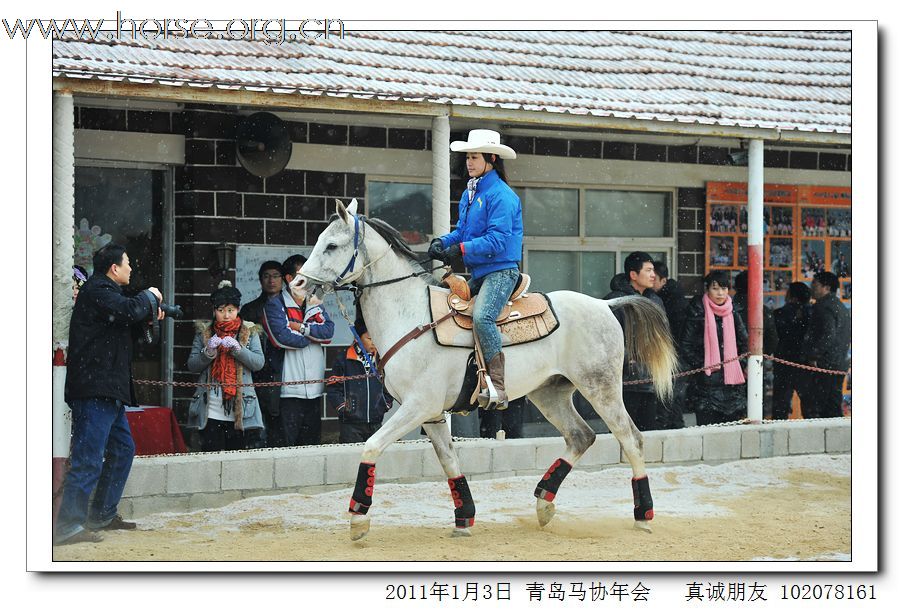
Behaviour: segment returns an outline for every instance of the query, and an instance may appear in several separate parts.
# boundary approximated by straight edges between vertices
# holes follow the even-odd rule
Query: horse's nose
[[[300,289],[305,289],[308,279],[299,272],[293,279],[290,284],[293,288]]]

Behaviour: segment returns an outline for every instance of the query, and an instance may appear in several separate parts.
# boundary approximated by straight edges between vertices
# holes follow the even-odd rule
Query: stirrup
[[[487,373],[485,382],[487,386],[486,391],[481,391],[478,395],[477,400],[480,407],[486,410],[505,410],[508,406],[508,400],[500,404],[498,392],[493,384],[489,375]]]

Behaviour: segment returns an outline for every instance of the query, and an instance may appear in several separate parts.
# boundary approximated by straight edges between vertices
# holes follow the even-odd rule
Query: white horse
[[[554,498],[563,479],[597,437],[573,406],[572,395],[576,388],[588,400],[620,444],[632,468],[635,526],[648,531],[653,509],[643,456],[643,438],[624,408],[622,396],[622,371],[625,348],[622,329],[612,310],[622,308],[629,340],[627,352],[649,367],[658,396],[668,398],[677,363],[664,313],[649,300],[634,296],[605,301],[570,291],[556,291],[547,295],[561,323],[558,329],[546,338],[530,343],[505,347],[508,397],[528,397],[565,438],[566,450],[538,483],[536,512],[541,526],[547,525],[555,513]],[[384,222],[357,215],[355,200],[347,208],[337,199],[337,210],[293,284],[297,290],[311,285],[356,286],[360,293],[360,308],[380,356],[415,328],[430,322],[427,285],[435,283],[397,231]],[[405,344],[385,366],[385,385],[401,406],[364,445],[357,482],[349,505],[352,540],[363,538],[371,528],[367,511],[371,505],[378,458],[388,446],[421,425],[429,437],[449,481],[455,508],[455,535],[469,535],[476,511],[447,428],[442,422],[443,412],[454,404],[462,386],[469,349],[439,346],[429,332]]]

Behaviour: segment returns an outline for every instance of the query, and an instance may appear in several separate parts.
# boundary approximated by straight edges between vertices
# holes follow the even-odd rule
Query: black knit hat
[[[232,286],[231,282],[227,280],[223,280],[219,284],[217,289],[211,293],[210,297],[213,307],[217,308],[224,305],[234,305],[238,308],[241,304],[241,294],[239,290]]]
[[[367,333],[367,328],[363,318],[356,318],[354,325],[355,332],[360,336],[365,333]]]

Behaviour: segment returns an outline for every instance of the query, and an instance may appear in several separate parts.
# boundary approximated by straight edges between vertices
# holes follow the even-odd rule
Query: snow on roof
[[[279,45],[239,40],[188,39],[154,40],[139,37],[113,41],[65,39],[53,43],[54,76],[296,93],[527,110],[542,112],[850,134],[851,130],[851,32],[805,31],[353,31],[347,30],[345,39],[287,41]]]

